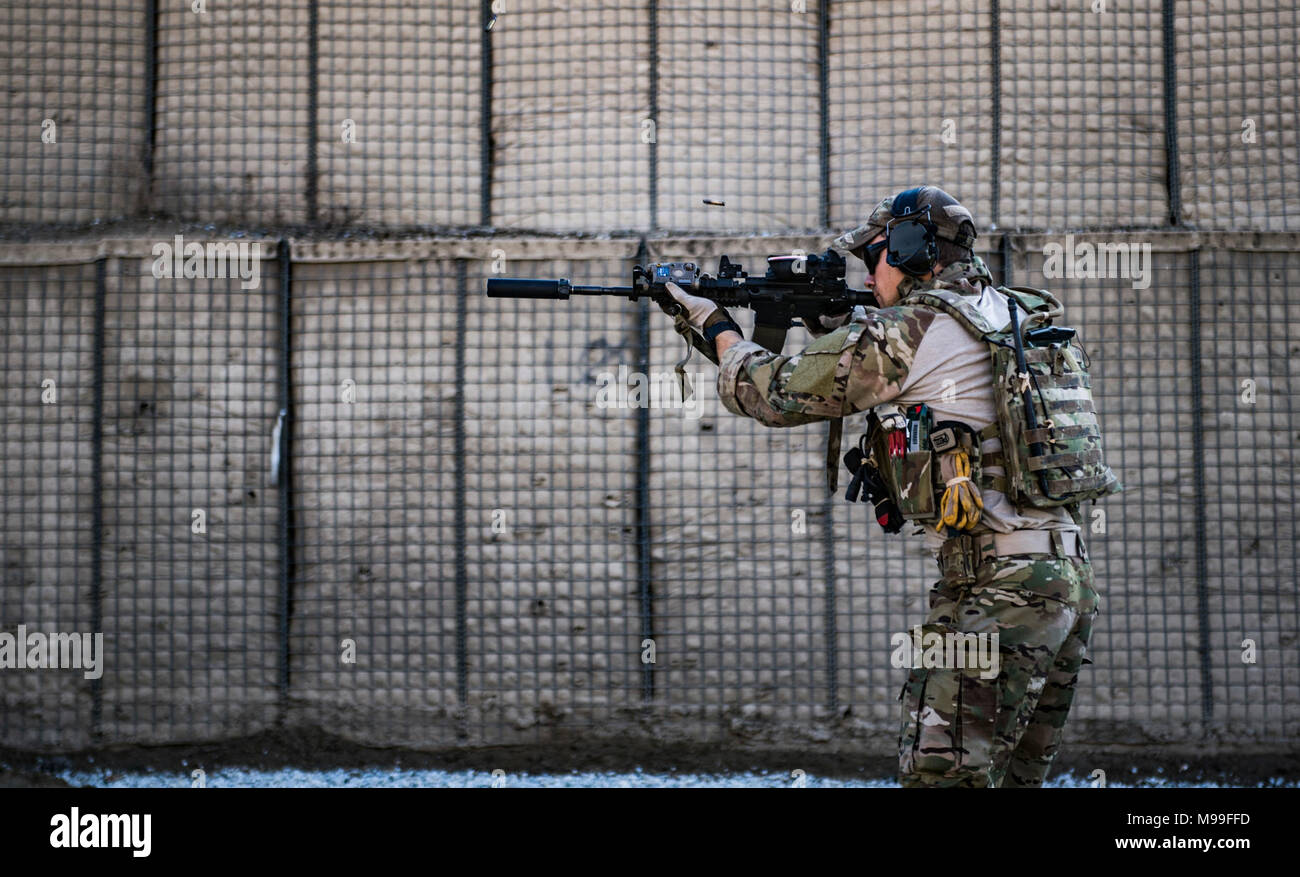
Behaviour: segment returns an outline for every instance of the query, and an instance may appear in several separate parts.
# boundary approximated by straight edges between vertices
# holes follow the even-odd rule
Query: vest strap
[[[1038,471],[1043,469],[1075,467],[1093,464],[1101,460],[1101,450],[1095,448],[1084,452],[1063,454],[1054,454],[1038,457],[1030,457],[1028,461],[1028,468],[1032,471]]]

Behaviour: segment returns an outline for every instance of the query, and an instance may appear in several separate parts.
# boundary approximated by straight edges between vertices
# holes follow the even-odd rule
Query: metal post
[[[146,194],[151,191],[156,140],[156,106],[158,75],[158,0],[147,0],[145,15],[146,36],[144,42],[147,83],[144,98],[144,141],[142,150],[143,184]]]
[[[290,689],[290,641],[294,570],[292,463],[293,404],[292,395],[292,273],[291,248],[288,239],[281,239],[278,244],[277,257],[280,273],[280,318],[279,467],[277,471],[280,500],[280,537],[281,573],[277,598],[278,634],[278,662],[279,724],[283,724],[287,717]]]
[[[818,53],[820,128],[819,132],[820,174],[819,184],[820,206],[819,226],[823,229],[830,228],[830,151],[829,98],[829,33],[830,21],[829,8],[831,0],[819,0],[819,36]]]
[[[819,146],[819,161],[820,227],[825,229],[830,227],[830,193],[829,52],[830,0],[819,0],[818,40],[819,109],[820,113]],[[838,672],[837,649],[834,529],[834,493],[824,500],[823,548],[824,552],[826,590],[824,624],[827,676],[827,690],[828,706],[833,716],[838,710],[838,695],[837,682]]]
[[[468,699],[467,593],[468,585],[466,504],[467,496],[465,466],[460,463],[466,459],[466,423],[465,404],[466,344],[468,317],[468,268],[466,259],[457,259],[456,264],[456,339],[454,367],[454,459],[458,463],[453,467],[454,511],[454,534],[455,607],[457,694],[459,703],[465,705]]]
[[[485,228],[491,225],[492,162],[494,151],[492,139],[492,51],[490,25],[494,17],[491,7],[491,0],[482,0],[481,56],[480,85],[480,224]]]
[[[1162,0],[1163,73],[1166,179],[1169,207],[1169,221],[1171,226],[1179,226],[1181,214],[1181,190],[1177,133],[1176,100],[1176,72],[1174,26],[1174,0]]]
[[[1207,734],[1214,710],[1209,611],[1207,539],[1207,495],[1205,479],[1205,451],[1202,370],[1200,252],[1198,247],[1190,253],[1191,295],[1189,304],[1191,377],[1190,396],[1193,401],[1192,438],[1194,486],[1195,532],[1199,647],[1200,657],[1203,733]]]
[[[307,56],[308,60],[307,131],[306,185],[305,196],[308,222],[313,224],[318,221],[318,200],[319,178],[318,155],[319,71],[319,13],[318,0],[308,0],[308,35]]]
[[[1002,87],[1001,80],[1001,47],[1000,0],[991,0],[990,16],[991,38],[992,119],[991,144],[991,190],[990,223],[992,228],[998,228],[1000,221],[1001,168]],[[1010,280],[1003,280],[1005,285]]]
[[[648,406],[643,405],[636,408],[636,428],[635,451],[636,456],[635,503],[636,550],[640,632],[636,653],[639,659],[644,641],[654,637],[653,592],[651,550],[650,472],[651,454],[650,417]],[[649,299],[643,298],[637,302],[637,326],[635,352],[638,367],[643,374],[650,374],[650,322]],[[654,687],[653,664],[642,661],[642,699],[648,703],[654,699]],[[640,244],[637,255],[638,264],[647,262],[647,247],[644,238]]]
[[[657,147],[659,118],[658,19],[658,0],[649,0],[649,96],[649,116],[651,121],[653,136],[649,145],[649,228],[651,232],[658,230],[658,174]]]
[[[824,500],[823,507],[824,512],[823,539],[826,590],[824,624],[824,631],[827,671],[827,689],[828,705],[833,717],[838,711],[838,677],[836,607],[835,548],[834,517],[833,513],[836,497],[833,492]]]
[[[102,590],[103,512],[103,480],[102,471],[104,404],[104,359],[106,324],[106,257],[100,257],[95,264],[95,292],[92,363],[91,501],[91,524],[90,587],[91,629],[92,633],[103,633]],[[102,735],[102,677],[90,680],[91,704],[90,737],[93,742],[99,742]]]

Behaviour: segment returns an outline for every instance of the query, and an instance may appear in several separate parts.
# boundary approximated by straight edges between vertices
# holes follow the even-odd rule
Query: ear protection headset
[[[908,276],[921,277],[933,269],[938,257],[937,228],[930,218],[930,206],[916,207],[924,187],[916,187],[900,193],[893,201],[890,212],[894,217],[886,224],[886,262]]]

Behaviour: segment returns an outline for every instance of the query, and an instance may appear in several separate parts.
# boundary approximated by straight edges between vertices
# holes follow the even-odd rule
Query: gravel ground
[[[770,772],[753,772],[715,775],[687,773],[611,772],[580,772],[539,774],[474,771],[415,770],[399,768],[386,769],[373,768],[320,770],[302,769],[257,770],[232,768],[207,771],[202,779],[207,787],[282,788],[330,787],[403,788],[537,788],[786,788],[791,787],[822,788],[888,788],[897,786],[893,779],[848,779]],[[115,788],[186,787],[196,782],[189,773],[153,772],[67,772],[56,775],[71,785]],[[1214,783],[1190,783],[1173,781],[1157,776],[1108,779],[1109,787],[1221,787]],[[1066,775],[1049,780],[1047,787],[1088,788],[1093,781]],[[1295,783],[1276,783],[1293,787]]]

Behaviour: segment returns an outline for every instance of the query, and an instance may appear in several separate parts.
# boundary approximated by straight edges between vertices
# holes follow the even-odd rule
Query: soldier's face
[[[874,288],[875,296],[881,307],[891,307],[899,301],[898,287],[904,275],[900,270],[888,264],[886,256],[887,250],[882,247],[876,259],[876,264],[867,266],[866,286]],[[885,241],[885,234],[881,233],[871,240],[869,244]]]
[[[868,287],[874,287],[875,296],[881,307],[891,307],[900,301],[899,286],[905,275],[897,268],[888,264],[887,257],[887,248],[881,247],[875,265],[868,265],[868,275],[865,282]],[[883,232],[871,240],[868,245],[886,240],[886,236]],[[934,271],[926,273],[921,279],[927,280],[934,276]],[[937,270],[943,266],[935,266]]]

